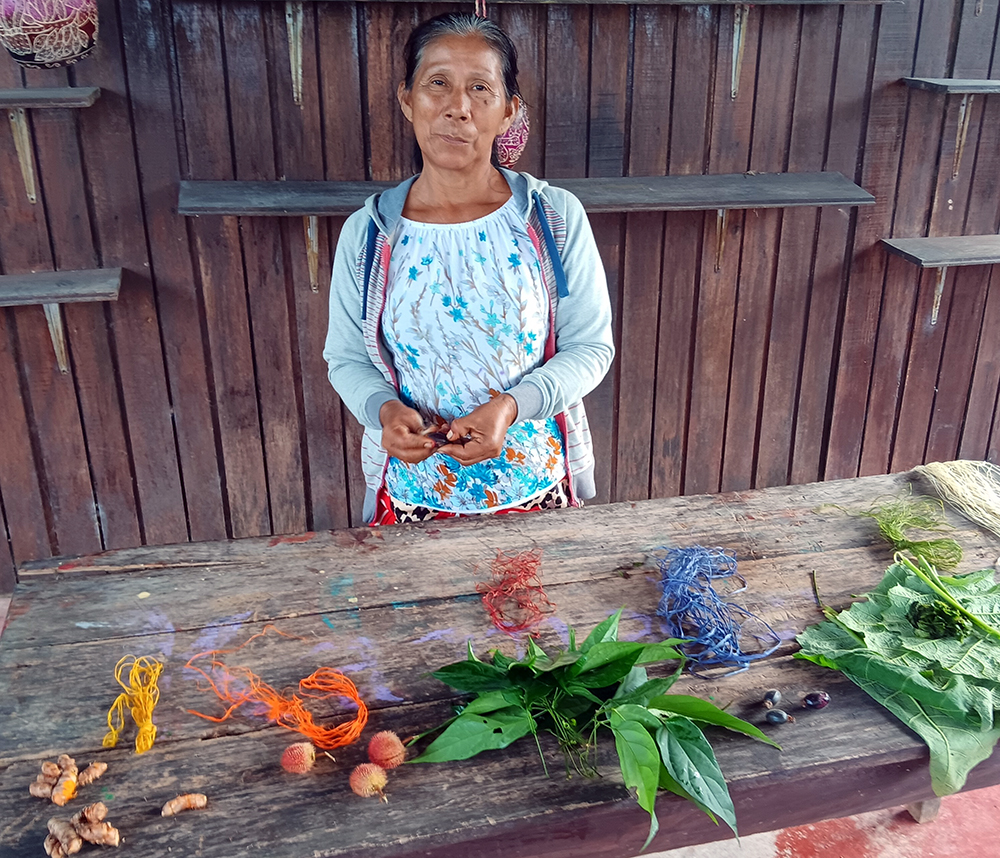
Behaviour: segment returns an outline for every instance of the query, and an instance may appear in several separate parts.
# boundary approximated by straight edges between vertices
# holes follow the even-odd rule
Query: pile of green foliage
[[[570,630],[569,649],[549,655],[529,638],[526,656],[518,662],[494,650],[489,663],[477,659],[470,644],[467,659],[441,668],[432,675],[456,689],[476,695],[458,714],[429,733],[443,732],[412,762],[439,762],[467,759],[483,751],[501,749],[531,733],[537,744],[540,730],[555,735],[566,759],[567,770],[594,776],[597,733],[604,727],[612,732],[625,786],[636,789],[639,804],[651,817],[647,846],[659,828],[653,804],[660,787],[692,801],[715,821],[720,818],[736,831],[735,810],[713,750],[701,729],[705,725],[716,725],[776,746],[757,728],[696,697],[666,693],[680,674],[684,661],[673,639],[657,643],[617,641],[621,610],[597,626],[578,649],[574,631]],[[677,669],[670,677],[649,679],[643,665],[677,659]]]
[[[807,629],[797,638],[803,649],[795,656],[841,672],[921,736],[930,749],[930,774],[935,793],[942,796],[961,790],[972,767],[989,757],[1000,735],[996,714],[1000,706],[1000,592],[991,568],[959,576],[942,576],[921,556],[914,562],[898,554],[878,586],[843,613],[824,608],[828,621]]]

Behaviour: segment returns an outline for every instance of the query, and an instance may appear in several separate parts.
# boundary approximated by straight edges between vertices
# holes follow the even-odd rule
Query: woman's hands
[[[464,466],[494,458],[501,453],[507,430],[517,418],[517,403],[512,395],[504,393],[477,407],[469,414],[452,420],[447,436],[450,442],[438,448],[440,452],[450,456]]]
[[[379,411],[379,418],[382,425],[381,446],[393,457],[410,464],[415,464],[429,457],[435,450],[435,443],[422,432],[425,428],[422,416],[415,410],[407,406],[398,400],[389,400],[382,405]]]
[[[389,400],[380,407],[379,416],[382,427],[381,445],[390,456],[411,464],[418,463],[438,451],[451,457],[464,466],[494,458],[501,454],[507,430],[517,418],[517,402],[511,395],[504,393],[479,406],[467,415],[457,418],[441,429],[447,429],[448,443],[439,446],[426,435],[427,428],[420,413],[397,400]]]

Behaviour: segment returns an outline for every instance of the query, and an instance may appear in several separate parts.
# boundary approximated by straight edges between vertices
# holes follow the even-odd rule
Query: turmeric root
[[[92,762],[78,777],[77,782],[79,786],[85,786],[100,778],[107,770],[107,763],[101,762]]]
[[[42,798],[51,798],[54,784],[36,780],[29,785],[29,791],[32,796]]]
[[[165,803],[160,814],[165,817],[172,816],[184,810],[195,809],[201,809],[207,807],[207,796],[203,794],[194,793],[179,795]]]
[[[82,846],[82,840],[76,828],[70,820],[59,818],[50,818],[47,824],[50,835],[56,839],[63,855],[70,855],[79,851]]]
[[[68,820],[63,818],[52,818],[47,822],[49,833],[44,842],[45,851],[52,858],[64,858],[79,851],[84,841],[100,845],[118,846],[120,842],[120,832],[104,820],[107,814],[107,808],[102,801],[87,806]]]
[[[63,806],[76,795],[79,772],[74,759],[64,754],[58,758],[57,762],[61,770],[60,775],[52,790],[51,797],[52,801],[59,806]]]
[[[36,780],[28,786],[31,796],[50,799],[59,806],[63,806],[76,795],[78,786],[86,786],[100,777],[107,769],[107,764],[103,762],[93,762],[80,774],[73,757],[63,754],[58,759],[57,763],[46,761],[41,764],[41,772],[36,776]]]

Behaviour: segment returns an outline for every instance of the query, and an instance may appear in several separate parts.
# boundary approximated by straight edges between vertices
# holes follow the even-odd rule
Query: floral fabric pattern
[[[399,234],[393,250],[381,333],[393,354],[402,400],[419,411],[428,422],[450,421],[469,412],[515,384],[541,362],[549,324],[549,304],[535,250],[511,201],[485,218],[461,224],[422,224],[401,217]],[[390,457],[385,486],[391,496],[403,502],[451,512],[475,512],[515,505],[557,483],[565,474],[561,434],[554,418],[517,422],[509,429],[500,457],[467,467],[442,453],[412,466]]]

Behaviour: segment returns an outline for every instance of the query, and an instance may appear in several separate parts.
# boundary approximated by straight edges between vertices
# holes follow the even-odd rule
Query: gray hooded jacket
[[[512,190],[540,260],[553,321],[543,363],[508,390],[518,404],[518,420],[555,417],[562,430],[572,500],[594,496],[593,449],[582,398],[601,382],[614,356],[610,306],[604,270],[583,205],[572,194],[524,173],[501,170]],[[388,458],[380,443],[379,409],[388,400],[398,398],[396,376],[389,350],[382,338],[381,327],[390,256],[403,206],[414,177],[391,189],[369,197],[363,208],[349,217],[342,228],[335,255],[330,293],[329,326],[324,350],[330,381],[347,407],[363,426],[362,463],[367,489],[364,508],[365,521],[371,521],[375,511],[375,494],[382,482]]]

